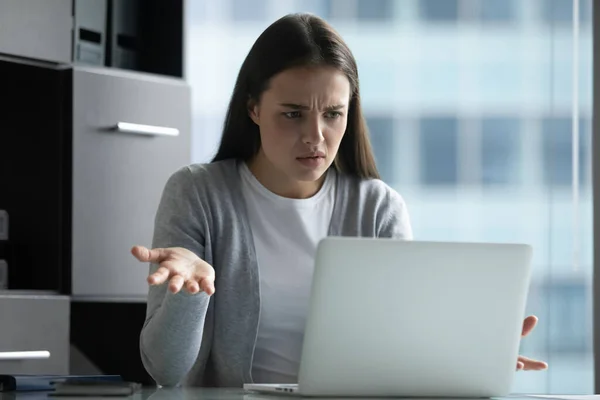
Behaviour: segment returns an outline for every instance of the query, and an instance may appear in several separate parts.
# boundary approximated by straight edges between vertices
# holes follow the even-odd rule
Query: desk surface
[[[10,392],[0,393],[0,400],[95,400],[99,399],[124,400],[259,400],[282,399],[290,400],[297,397],[285,396],[267,395],[248,392],[240,389],[213,389],[191,388],[167,388],[163,389],[149,388],[144,388],[141,392],[129,397],[58,397],[48,396],[48,392]],[[512,396],[505,398],[507,400],[532,400],[531,397]]]

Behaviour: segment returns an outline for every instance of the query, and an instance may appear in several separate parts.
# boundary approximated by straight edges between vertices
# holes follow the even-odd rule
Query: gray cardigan
[[[146,318],[140,337],[141,358],[146,369],[159,385],[168,386],[180,384],[198,386],[239,387],[251,381],[251,364],[258,327],[260,306],[259,273],[252,236],[241,187],[237,160],[228,160],[209,164],[195,164],[184,167],[174,173],[167,182],[156,215],[152,247],[183,247],[192,251],[215,268],[215,295],[210,297],[203,293],[191,295],[184,291],[174,295],[168,291],[166,284],[149,287]],[[391,237],[411,240],[412,233],[407,209],[402,197],[379,179],[364,180],[337,173],[335,203],[329,230],[329,236]],[[157,264],[150,264],[150,274],[157,269]]]

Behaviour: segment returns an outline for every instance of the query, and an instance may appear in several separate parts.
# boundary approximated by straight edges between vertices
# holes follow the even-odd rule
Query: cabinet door
[[[56,374],[63,375],[69,373],[69,335],[70,301],[67,296],[22,294],[0,294],[0,320],[2,324],[0,331],[0,352],[19,352],[46,351],[50,352],[50,357],[45,359],[28,359],[0,360],[0,374]]]
[[[72,34],[73,23],[72,10],[72,0],[1,0],[0,5],[0,53],[67,64],[71,62]]]
[[[155,214],[166,181],[173,172],[190,162],[190,122],[191,118],[190,87],[180,80],[110,69],[87,67],[75,67],[73,74],[73,191],[72,296],[92,300],[120,300],[144,301],[146,297],[148,265],[138,262],[130,253],[131,247],[137,244],[151,246]]]

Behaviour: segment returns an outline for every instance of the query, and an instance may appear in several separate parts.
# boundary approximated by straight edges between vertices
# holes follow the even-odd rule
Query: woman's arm
[[[378,222],[377,237],[411,240],[414,239],[408,210],[403,198],[395,191],[388,187],[385,200],[380,206],[378,213]]]
[[[193,295],[183,290],[176,294],[167,290],[168,283],[149,286],[146,319],[140,335],[140,349],[142,362],[148,372],[160,386],[176,386],[190,371],[198,356],[202,340],[204,324],[210,298],[205,292]],[[152,248],[182,247],[192,252],[200,258],[204,258],[204,233],[205,219],[190,172],[187,168],[182,168],[171,176],[164,189],[156,216]],[[155,273],[159,265],[152,263],[149,270],[149,274]]]

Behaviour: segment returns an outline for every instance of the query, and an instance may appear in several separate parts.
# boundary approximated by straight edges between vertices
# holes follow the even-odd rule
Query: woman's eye
[[[325,114],[326,118],[330,119],[334,119],[339,117],[343,114],[341,112],[335,111],[330,111]]]
[[[283,113],[286,118],[291,119],[295,119],[300,117],[301,116],[299,111],[290,111],[292,112],[287,112]]]

